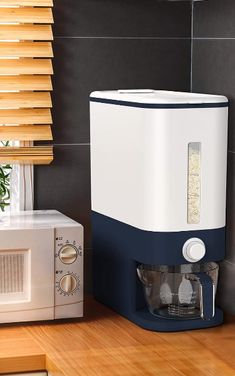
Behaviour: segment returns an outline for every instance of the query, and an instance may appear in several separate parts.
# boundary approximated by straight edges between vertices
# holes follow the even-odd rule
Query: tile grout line
[[[194,36],[194,1],[192,1],[191,6],[191,55],[190,60],[191,58],[190,65],[190,90],[192,93],[193,89],[193,58]]]
[[[55,144],[51,144],[54,146],[90,146],[90,143],[53,143]]]
[[[193,37],[193,40],[235,40],[235,37]]]
[[[137,40],[141,39],[146,40],[189,40],[192,38],[188,37],[153,37],[149,36],[145,37],[137,36],[127,36],[119,37],[99,36],[101,37],[93,36],[54,36],[54,39],[106,39],[121,40],[125,39],[130,40]]]

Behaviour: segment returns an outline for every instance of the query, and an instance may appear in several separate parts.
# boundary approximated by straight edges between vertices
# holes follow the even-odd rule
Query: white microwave
[[[83,226],[55,210],[48,211],[27,211],[16,213],[0,214],[0,323],[47,320],[79,317],[83,317]]]

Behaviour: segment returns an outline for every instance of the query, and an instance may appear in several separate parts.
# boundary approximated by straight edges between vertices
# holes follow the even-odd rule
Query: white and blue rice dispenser
[[[221,324],[223,320],[223,312],[215,306],[215,300],[218,277],[218,262],[224,258],[225,250],[225,229],[228,99],[223,96],[149,90],[118,90],[114,91],[93,92],[90,96],[91,144],[92,231],[94,260],[94,292],[96,299],[112,308],[143,328],[160,331],[174,331],[208,327]]]

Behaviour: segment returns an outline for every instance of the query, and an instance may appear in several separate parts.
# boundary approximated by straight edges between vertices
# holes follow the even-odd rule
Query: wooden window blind
[[[10,163],[41,164],[49,164],[53,159],[53,150],[51,145],[33,146],[33,141],[48,141],[52,140],[51,126],[52,122],[51,109],[52,105],[51,96],[52,87],[51,76],[53,74],[52,61],[53,54],[52,45],[53,36],[52,29],[53,18],[52,11],[53,4],[52,0],[0,0],[0,141],[20,141],[20,146],[12,146],[0,147],[0,164]]]

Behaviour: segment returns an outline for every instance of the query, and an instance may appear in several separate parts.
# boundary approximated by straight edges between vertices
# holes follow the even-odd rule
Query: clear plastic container
[[[201,318],[205,320],[209,320],[215,315],[215,298],[217,286],[219,266],[215,263],[212,262],[203,264],[190,264],[175,266],[171,266],[139,265],[137,269],[137,273],[143,285],[146,301],[150,312],[154,315],[161,317],[172,319],[188,319]]]

